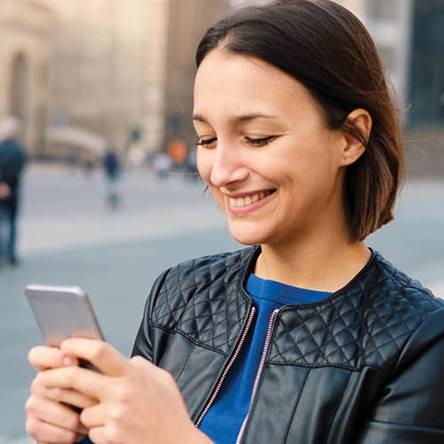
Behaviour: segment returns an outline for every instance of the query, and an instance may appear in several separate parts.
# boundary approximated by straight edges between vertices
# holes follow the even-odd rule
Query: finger
[[[68,355],[64,355],[63,362],[65,367],[66,366],[78,366],[80,363],[78,359],[74,356]]]
[[[29,418],[26,422],[26,431],[33,439],[37,440],[39,444],[72,444],[73,442],[77,442],[87,434],[85,433],[78,433],[58,427],[35,418]]]
[[[65,367],[61,368],[47,370],[38,374],[35,379],[37,384],[45,386],[47,388],[56,388],[67,389],[77,391],[89,397],[99,400],[103,398],[107,392],[107,387],[113,387],[109,377],[93,371],[79,367]]]
[[[97,340],[78,338],[72,338],[64,341],[61,345],[61,349],[65,354],[74,355],[75,357],[89,361],[103,373],[109,376],[122,376],[130,370],[129,360],[123,356],[113,347],[109,344],[105,342]]]
[[[47,388],[44,395],[47,399],[82,409],[90,407],[97,404],[97,400],[84,394],[74,390],[69,389],[51,388]]]
[[[104,425],[106,421],[106,414],[107,408],[105,404],[101,403],[91,407],[84,409],[81,414],[80,417],[81,422],[90,430],[95,427],[99,427]]]
[[[46,424],[68,431],[75,433],[86,434],[87,430],[80,420],[80,415],[68,407],[62,404],[43,398],[32,396],[26,401],[25,408],[27,413],[28,419],[35,419]]]
[[[103,426],[95,427],[89,430],[89,437],[91,441],[98,444],[103,443],[121,443],[128,442],[127,437],[125,432],[108,424]],[[144,438],[144,443],[146,444],[148,441]],[[154,440],[150,440],[149,442],[155,442]]]
[[[53,368],[62,367],[64,364],[64,356],[60,349],[54,347],[42,346],[37,346],[32,348],[28,354],[28,360],[32,367],[39,371],[44,370],[49,368]]]
[[[151,362],[145,358],[144,358],[140,356],[135,356],[130,359],[130,361],[131,365],[137,368],[144,369],[148,369],[146,368],[153,369],[160,369]]]
[[[102,426],[98,427],[95,427],[89,430],[89,434],[88,435],[90,440],[95,443],[103,443],[110,442],[109,439],[109,433],[106,433],[105,428]],[[119,441],[114,441],[117,442]]]
[[[31,384],[30,391],[33,396],[44,398],[73,406],[82,409],[86,407],[89,407],[97,403],[97,400],[79,392],[69,389],[47,387],[42,384],[40,378],[35,377]]]

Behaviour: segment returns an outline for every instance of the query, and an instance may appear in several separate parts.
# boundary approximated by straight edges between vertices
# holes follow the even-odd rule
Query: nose
[[[219,142],[214,152],[214,156],[210,173],[210,180],[211,184],[217,187],[226,186],[233,183],[244,181],[249,175],[249,171],[243,160],[240,152],[241,148],[234,145]]]

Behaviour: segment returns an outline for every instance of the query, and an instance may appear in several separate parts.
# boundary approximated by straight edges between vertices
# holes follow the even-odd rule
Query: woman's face
[[[302,84],[278,69],[258,59],[231,54],[221,49],[215,49],[206,56],[198,70],[195,82],[193,120],[198,137],[197,160],[199,172],[210,188],[215,198],[227,217],[231,234],[237,241],[246,244],[270,244],[290,241],[309,233],[316,234],[327,226],[333,227],[343,215],[341,200],[343,176],[341,149],[345,140],[341,132],[328,129],[318,106],[308,91]]]

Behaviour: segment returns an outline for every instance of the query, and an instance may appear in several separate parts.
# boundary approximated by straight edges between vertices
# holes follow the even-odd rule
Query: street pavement
[[[28,385],[34,373],[26,362],[26,354],[31,346],[42,341],[23,294],[24,286],[30,282],[81,286],[89,293],[106,338],[124,354],[130,354],[133,339],[140,320],[146,296],[155,277],[168,266],[191,257],[238,248],[226,232],[224,219],[199,181],[177,175],[161,181],[148,171],[133,171],[124,177],[121,184],[123,203],[116,211],[104,206],[105,186],[99,171],[88,175],[64,167],[38,164],[28,169],[24,186],[23,217],[20,225],[22,266],[0,270],[0,307],[3,318],[0,327],[1,354],[0,405],[2,413],[0,421],[0,444],[23,444],[32,442],[25,437],[23,404],[28,394]],[[397,209],[397,220],[370,238],[368,243],[405,271],[419,279],[438,294],[444,295],[444,239],[442,235],[444,224],[444,181],[413,181],[406,186]]]

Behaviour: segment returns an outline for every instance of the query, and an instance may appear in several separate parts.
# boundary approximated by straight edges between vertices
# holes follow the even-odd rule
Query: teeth
[[[265,192],[260,192],[250,196],[235,198],[230,198],[229,200],[229,204],[233,207],[240,208],[248,206],[253,204],[263,199],[271,193],[272,192],[269,191]]]

